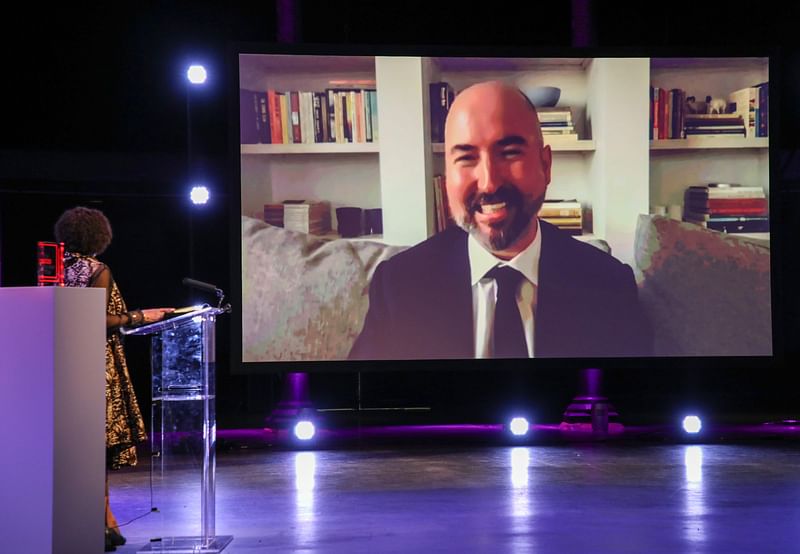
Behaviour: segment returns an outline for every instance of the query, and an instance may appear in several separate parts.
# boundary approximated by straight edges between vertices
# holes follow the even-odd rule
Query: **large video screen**
[[[454,56],[279,52],[267,50],[237,53],[239,115],[235,162],[240,193],[235,226],[241,231],[234,270],[241,321],[233,327],[242,365],[263,368],[379,367],[386,361],[505,360],[619,360],[772,357],[773,346],[770,228],[770,61],[769,57],[530,57],[475,54]]]

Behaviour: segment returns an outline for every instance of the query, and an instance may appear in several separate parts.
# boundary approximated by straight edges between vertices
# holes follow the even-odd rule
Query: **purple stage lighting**
[[[207,72],[204,66],[195,64],[192,64],[188,69],[186,73],[187,78],[191,84],[197,85],[205,83],[207,79]]]
[[[208,188],[204,186],[194,186],[191,190],[190,194],[190,198],[193,204],[198,205],[203,205],[207,203],[210,197],[210,193]]]
[[[695,434],[699,433],[702,428],[702,424],[701,420],[698,416],[694,415],[689,415],[684,418],[682,424],[683,429],[686,433]]]
[[[526,418],[520,417],[514,417],[509,424],[509,429],[514,436],[525,436],[529,431],[530,427],[529,423]]]
[[[304,420],[298,422],[294,427],[294,434],[297,439],[305,441],[310,440],[314,437],[316,431],[314,424],[310,421]]]

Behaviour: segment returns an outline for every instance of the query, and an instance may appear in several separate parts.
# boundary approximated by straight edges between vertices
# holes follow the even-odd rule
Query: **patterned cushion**
[[[345,359],[361,328],[368,306],[369,281],[377,264],[405,248],[367,240],[354,241],[341,239],[328,240],[271,226],[257,219],[242,217],[243,306],[242,310],[243,358],[244,362],[259,361],[328,360]]]
[[[656,354],[662,356],[770,355],[772,351],[771,328],[770,252],[769,243],[708,230],[697,225],[677,221],[661,216],[640,216],[637,225],[635,260],[641,298],[654,326]]]

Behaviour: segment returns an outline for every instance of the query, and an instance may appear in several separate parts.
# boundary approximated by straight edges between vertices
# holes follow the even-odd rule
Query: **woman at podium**
[[[55,224],[55,236],[57,241],[64,243],[65,249],[64,269],[66,286],[77,287],[101,287],[106,289],[106,315],[107,337],[105,349],[106,399],[106,468],[112,470],[137,464],[136,444],[147,440],[144,423],[131,381],[119,328],[137,326],[161,320],[172,308],[159,308],[129,311],[108,266],[98,260],[97,256],[103,253],[111,242],[112,232],[109,221],[101,211],[84,207],[75,207],[63,213]],[[124,544],[125,540],[119,531],[117,522],[110,508],[108,492],[108,480],[106,477],[105,500],[105,533],[106,551],[114,551],[115,547]]]

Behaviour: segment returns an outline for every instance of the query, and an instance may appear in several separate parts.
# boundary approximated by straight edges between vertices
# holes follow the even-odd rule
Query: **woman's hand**
[[[146,324],[153,323],[162,320],[166,314],[173,312],[175,308],[151,308],[141,310],[144,319],[143,323]]]

